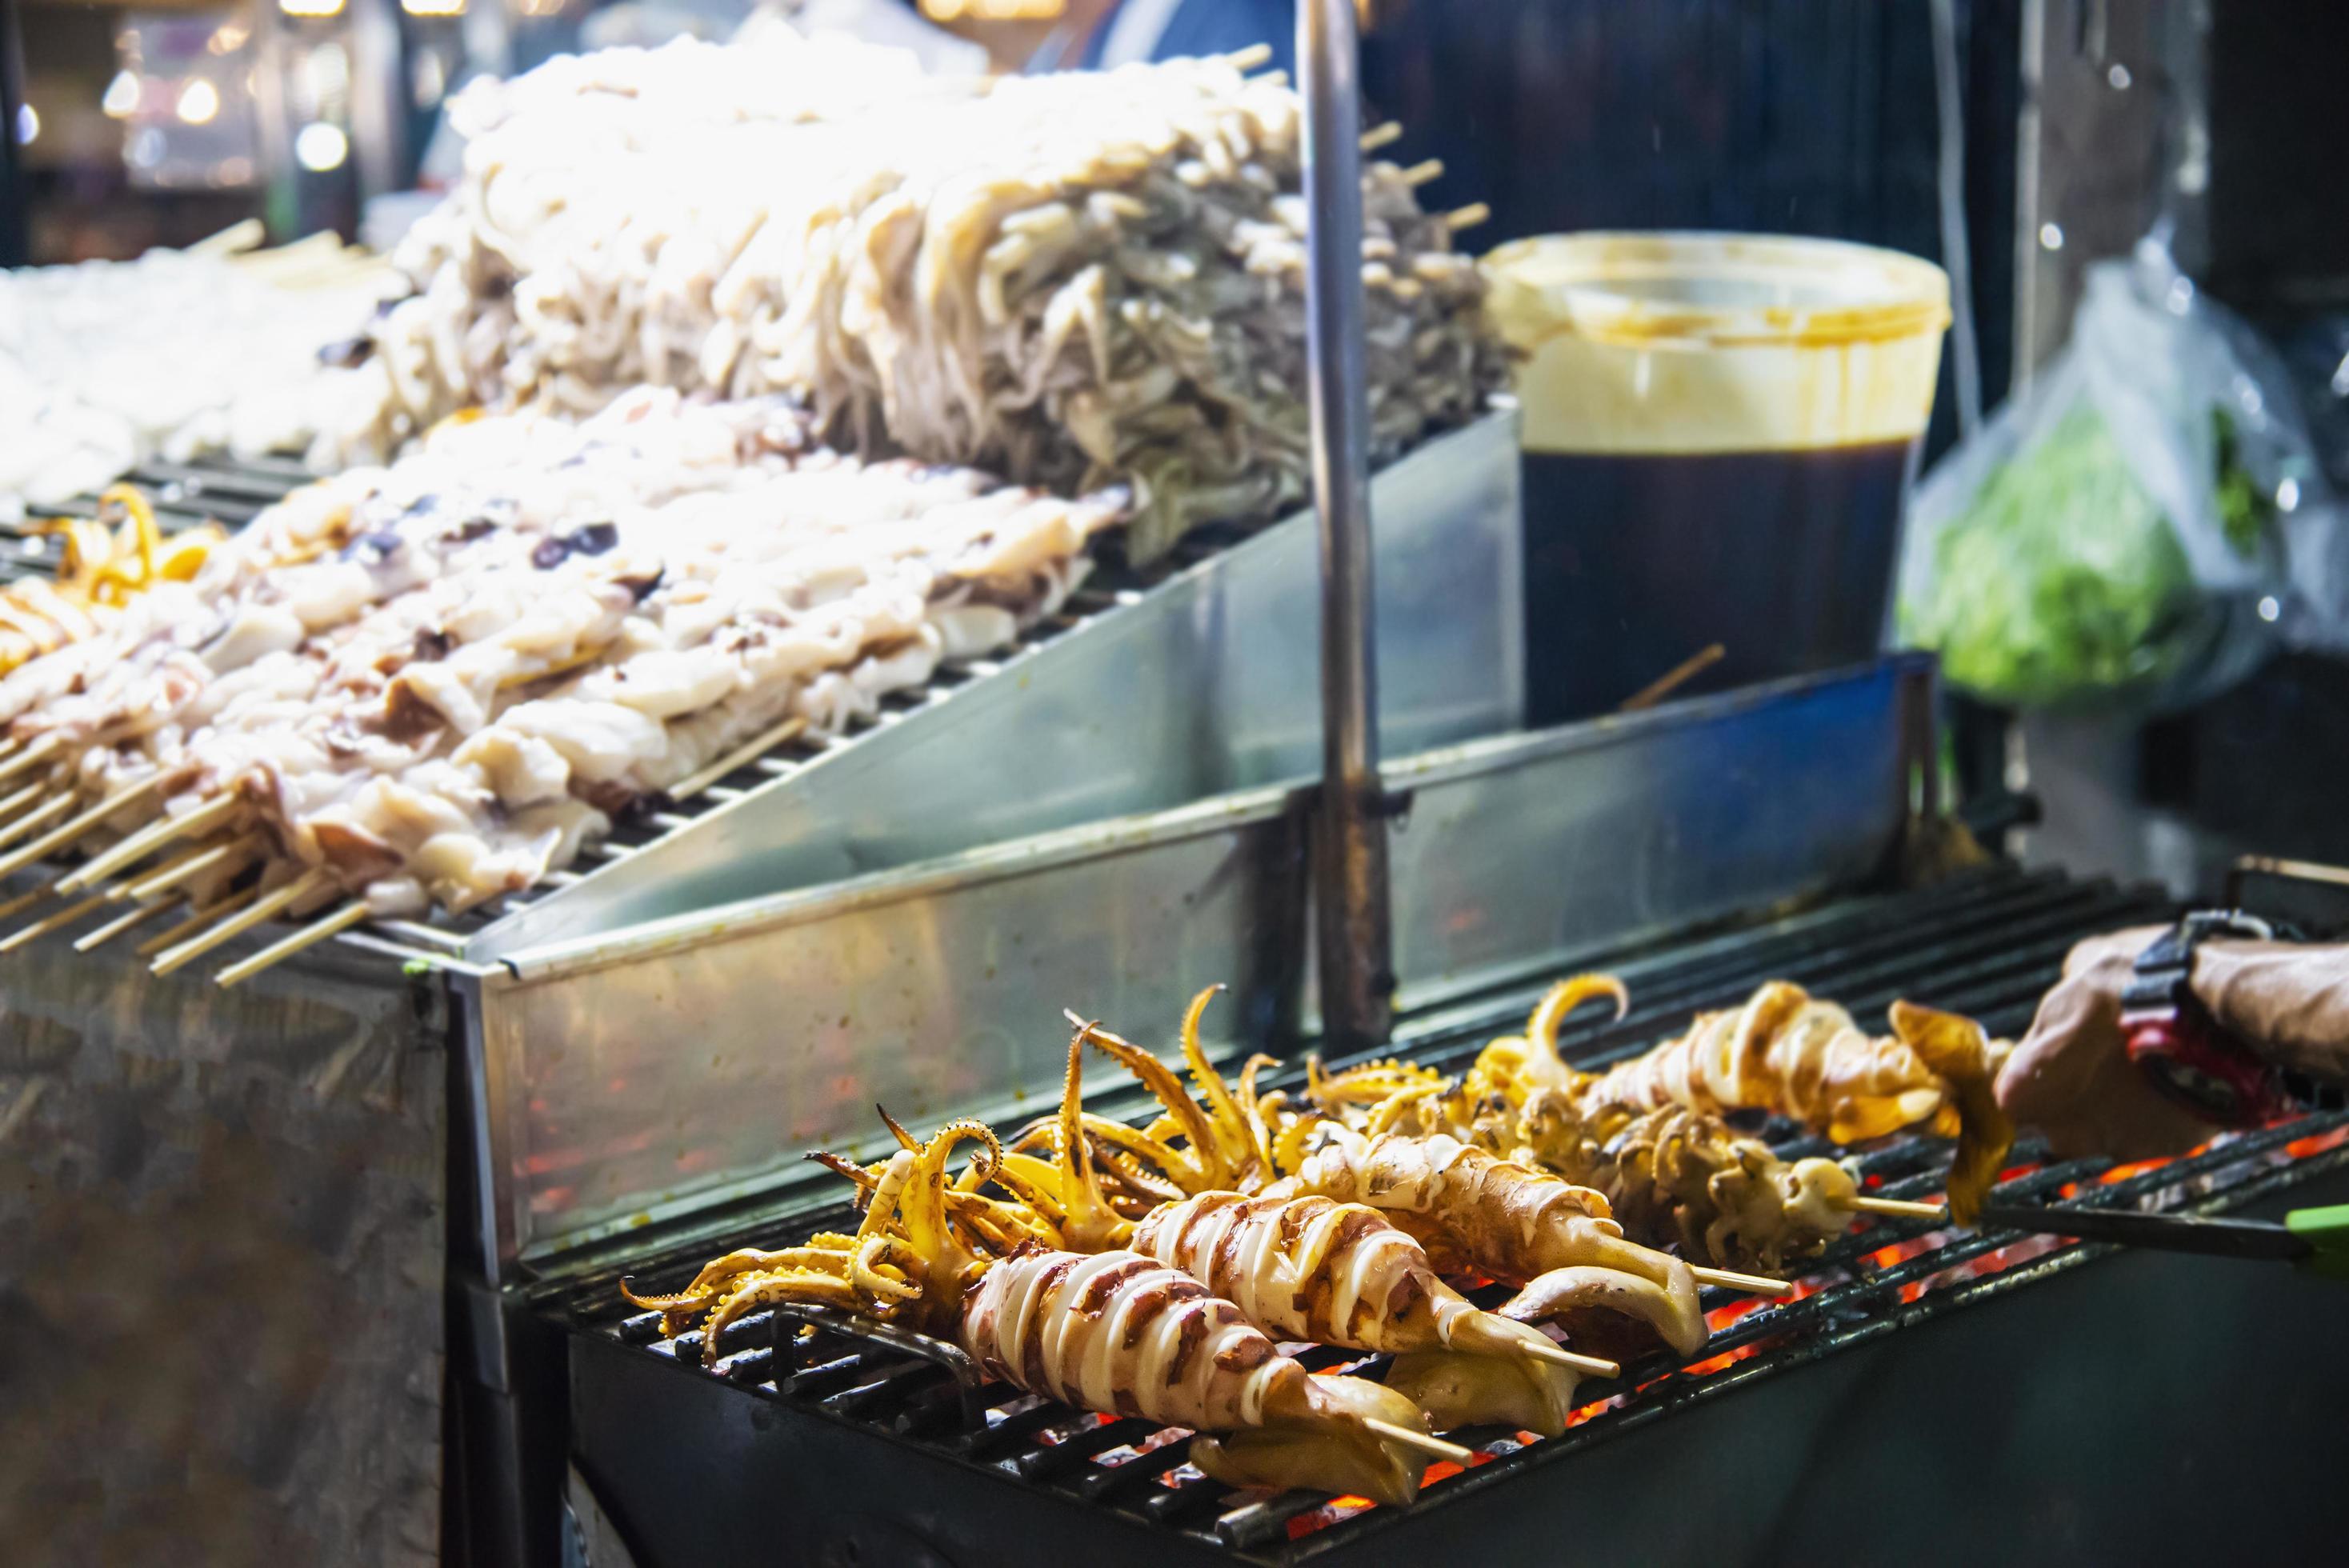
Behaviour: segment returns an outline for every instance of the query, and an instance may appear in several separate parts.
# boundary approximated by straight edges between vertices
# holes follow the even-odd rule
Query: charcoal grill
[[[2349,1381],[2337,1337],[2293,1339],[2349,1300],[2279,1271],[2134,1256],[2058,1238],[1951,1232],[1914,1219],[1862,1222],[1804,1270],[1800,1298],[1776,1304],[1708,1294],[1713,1338],[1692,1366],[1660,1357],[1598,1385],[1564,1436],[1471,1431],[1472,1467],[1437,1466],[1410,1509],[1226,1489],[1185,1464],[1185,1440],[1144,1420],[1092,1416],[973,1377],[954,1353],[821,1313],[755,1314],[730,1326],[714,1370],[702,1370],[699,1331],[664,1339],[657,1314],[632,1315],[615,1288],[622,1274],[663,1290],[716,1252],[843,1223],[844,1209],[612,1247],[533,1295],[543,1318],[568,1332],[574,1459],[595,1568],[628,1553],[641,1568],[771,1555],[826,1563],[1082,1562],[1117,1552],[1154,1563],[1547,1562],[1619,1549],[1634,1560],[1878,1560],[1868,1526],[1897,1532],[1904,1560],[2164,1560],[2200,1536],[2225,1551],[2284,1550],[2309,1539],[2291,1516],[2163,1497],[2160,1480],[2191,1470],[2200,1487],[2321,1485]],[[2165,914],[2158,893],[2002,868],[1929,890],[1875,895],[1715,934],[1578,954],[1626,978],[1635,1005],[1622,1022],[1569,1024],[1561,1047],[1585,1065],[1620,1058],[1779,975],[1873,1016],[1899,995],[1974,1014],[1999,1034],[2020,1030],[2075,939]],[[2349,1112],[2323,1109],[2172,1162],[2116,1169],[2098,1160],[2055,1162],[2026,1138],[1999,1189],[2005,1200],[2217,1212],[2333,1191],[2349,1172]],[[1398,1043],[1423,1061],[1456,1068],[1493,1034],[1515,1030],[1537,991],[1519,988],[1420,1017]],[[1899,1135],[1857,1153],[1866,1188],[1884,1197],[1934,1197],[1948,1169],[1945,1143]],[[2212,1367],[2178,1377],[2157,1428],[2104,1429],[2106,1409],[2141,1404],[2115,1357]],[[1785,1155],[1821,1152],[1822,1142],[1779,1123],[1760,1130]],[[1920,1385],[1932,1406],[1870,1399],[1869,1382]],[[1314,1348],[1307,1364],[1378,1371],[1382,1358]],[[2013,1429],[1983,1414],[2022,1406]]]

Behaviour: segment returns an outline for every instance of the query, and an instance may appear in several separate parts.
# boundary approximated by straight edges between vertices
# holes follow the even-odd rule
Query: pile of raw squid
[[[616,812],[801,729],[829,735],[873,713],[884,694],[926,681],[940,661],[1000,650],[1082,580],[1089,539],[1124,515],[1117,492],[1062,500],[960,468],[853,459],[812,446],[801,414],[774,399],[704,405],[651,389],[628,395],[581,424],[532,414],[449,423],[391,468],[353,470],[299,490],[205,557],[187,580],[155,581],[89,635],[26,663],[1,681],[0,840],[8,871],[72,847],[91,857],[48,887],[149,911],[218,920],[191,943],[222,940],[272,914],[305,915],[336,906],[334,922],[466,907],[541,880],[608,831]],[[170,967],[206,948],[160,957]]]
[[[1249,77],[1234,59],[1180,60],[1113,71],[989,80],[924,77],[900,53],[781,31],[756,43],[602,51],[469,90],[450,111],[469,138],[463,180],[395,256],[414,293],[381,315],[317,455],[322,461],[379,455],[460,407],[541,407],[580,415],[640,383],[741,398],[780,392],[803,402],[821,438],[838,444],[981,467],[1068,495],[1118,481],[1136,497],[1130,546],[1137,560],[1156,556],[1196,521],[1264,519],[1303,498],[1308,458],[1299,101],[1277,76]],[[1432,172],[1374,162],[1366,171],[1367,366],[1376,461],[1475,413],[1503,372],[1498,348],[1482,326],[1482,281],[1444,218],[1421,211],[1414,187]]]
[[[1548,1437],[1567,1429],[1581,1377],[1616,1375],[1624,1358],[1661,1347],[1686,1358],[1707,1338],[1698,1285],[1770,1290],[1777,1282],[1692,1265],[1667,1246],[1707,1257],[1775,1262],[1814,1253],[1867,1205],[1849,1174],[1827,1160],[1785,1162],[1719,1120],[1724,1109],[1771,1109],[1840,1139],[1915,1126],[1960,1138],[1951,1204],[1962,1216],[1979,1198],[2010,1134],[1981,1094],[1998,1051],[1972,1021],[1901,1004],[1892,1037],[1869,1037],[1841,1009],[1780,981],[1611,1073],[1578,1073],[1557,1056],[1557,1026],[1582,999],[1623,991],[1606,976],[1564,982],[1537,1008],[1526,1036],[1494,1041],[1462,1085],[1422,1084],[1409,1063],[1309,1075],[1302,1099],[1256,1091],[1260,1056],[1230,1085],[1201,1049],[1202,992],[1182,1023],[1180,1071],[1094,1023],[1077,1024],[1059,1114],[1007,1145],[982,1122],[959,1120],[923,1141],[889,1120],[900,1150],[870,1168],[824,1152],[813,1156],[858,1185],[862,1223],[789,1248],[730,1252],[673,1294],[623,1293],[678,1334],[698,1323],[704,1358],[716,1361],[727,1327],[762,1305],[821,1304],[957,1342],[998,1378],[1084,1408],[1194,1429],[1189,1461],[1229,1484],[1311,1488],[1401,1504],[1414,1497],[1430,1457],[1469,1458],[1434,1432],[1494,1424]],[[1079,1065],[1089,1044],[1128,1068],[1163,1107],[1140,1129],[1082,1110]],[[1309,1373],[1279,1346],[1302,1341],[1392,1357],[1381,1377]],[[1479,1310],[1454,1282],[1497,1281],[1514,1293],[1495,1310]],[[1559,1139],[1561,1116],[1614,1136]],[[964,1141],[979,1151],[957,1175],[947,1164]]]

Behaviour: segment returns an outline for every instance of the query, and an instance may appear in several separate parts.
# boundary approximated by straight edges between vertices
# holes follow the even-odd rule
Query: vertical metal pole
[[[1365,368],[1360,86],[1355,0],[1300,0],[1297,54],[1305,108],[1304,178],[1309,206],[1308,336],[1314,485],[1322,563],[1321,666],[1324,719],[1324,777],[1314,842],[1319,984],[1324,1036],[1336,1045],[1353,1047],[1382,1043],[1390,1037],[1392,977],[1384,799],[1379,774],[1368,452],[1369,412]]]
[[[17,112],[23,101],[23,42],[16,0],[0,0],[0,267],[24,266],[30,259],[32,218],[25,155],[16,139]]]

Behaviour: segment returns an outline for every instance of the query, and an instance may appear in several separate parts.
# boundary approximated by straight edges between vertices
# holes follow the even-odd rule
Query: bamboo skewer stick
[[[14,738],[0,743],[0,761],[15,755],[26,743],[23,738]]]
[[[172,945],[189,933],[217,917],[244,906],[258,895],[258,888],[250,888],[226,896],[199,909],[164,932],[140,944],[134,951],[139,957],[149,957]]]
[[[0,953],[5,953],[26,944],[50,932],[75,922],[106,903],[102,896],[94,896],[82,900],[54,913],[0,939]]]
[[[665,792],[671,801],[682,802],[804,731],[807,724],[805,717],[794,717],[730,752]]]
[[[370,912],[364,900],[356,900],[333,913],[314,922],[265,948],[222,970],[215,977],[218,985],[227,987],[244,980],[363,921]]]
[[[1922,1202],[1864,1196],[1854,1196],[1848,1206],[1856,1212],[1909,1218],[1949,1220],[1948,1211],[1942,1205]]]
[[[159,977],[171,973],[329,884],[330,880],[322,870],[309,871],[220,923],[161,953],[150,965],[151,972]]]
[[[1619,705],[1618,711],[1626,713],[1640,711],[1660,702],[1679,687],[1725,656],[1725,645],[1716,643],[1706,647],[1674,667]]]
[[[1795,1287],[1792,1282],[1771,1277],[1707,1267],[1691,1267],[1699,1285],[1710,1285],[1756,1295],[1782,1296],[1791,1294]]]
[[[233,838],[222,842],[201,845],[126,888],[116,889],[110,896],[146,899],[159,895],[254,848],[254,839],[250,835]]]
[[[1464,1467],[1470,1464],[1475,1456],[1473,1449],[1375,1418],[1364,1417],[1361,1422],[1364,1428],[1381,1436]]]
[[[8,919],[51,895],[54,884],[45,884],[0,904],[0,922]]]
[[[129,806],[158,791],[164,780],[160,775],[119,790],[57,828],[5,856],[0,856],[0,878],[68,845]]]
[[[115,937],[182,904],[184,900],[179,897],[171,897],[140,905],[125,914],[119,916],[76,940],[73,945],[77,952],[87,953],[94,950]]]
[[[1620,1375],[1620,1363],[1578,1354],[1554,1345],[1546,1348],[1533,1345],[1528,1341],[1522,1346],[1526,1352],[1535,1357],[1574,1368],[1587,1375],[1600,1377],[1615,1377]]]
[[[1441,178],[1446,168],[1440,158],[1431,158],[1402,170],[1400,177],[1403,183],[1415,188]]]
[[[59,795],[0,828],[0,846],[10,844],[43,827],[71,810],[75,799],[69,792]]]
[[[1377,151],[1402,139],[1405,130],[1399,121],[1389,120],[1372,128],[1362,134],[1360,139],[1360,150],[1366,154]]]
[[[0,779],[11,778],[46,761],[63,747],[59,736],[51,733],[35,741],[26,748],[0,764]]]
[[[1454,235],[1489,221],[1492,214],[1488,204],[1480,201],[1469,204],[1443,215],[1441,220]]]
[[[37,781],[0,799],[0,819],[4,819],[12,814],[21,806],[26,805],[48,792],[48,786],[44,782]]]
[[[1258,43],[1224,56],[1224,63],[1237,71],[1244,73],[1253,70],[1264,65],[1273,57],[1273,47],[1268,44]]]
[[[176,838],[204,832],[234,813],[240,803],[233,794],[214,798],[187,812],[152,823],[126,838],[60,881],[60,888],[66,892],[103,880]]]

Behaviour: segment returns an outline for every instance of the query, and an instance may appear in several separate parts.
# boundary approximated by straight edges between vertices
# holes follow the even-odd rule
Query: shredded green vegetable
[[[1965,511],[1935,540],[1932,581],[1921,598],[1903,603],[1900,622],[1907,641],[1940,651],[1948,679],[1994,702],[2021,707],[2058,707],[2155,688],[2199,653],[2204,636],[2194,576],[2170,521],[2139,485],[2100,415],[2084,405],[1988,478]]]

